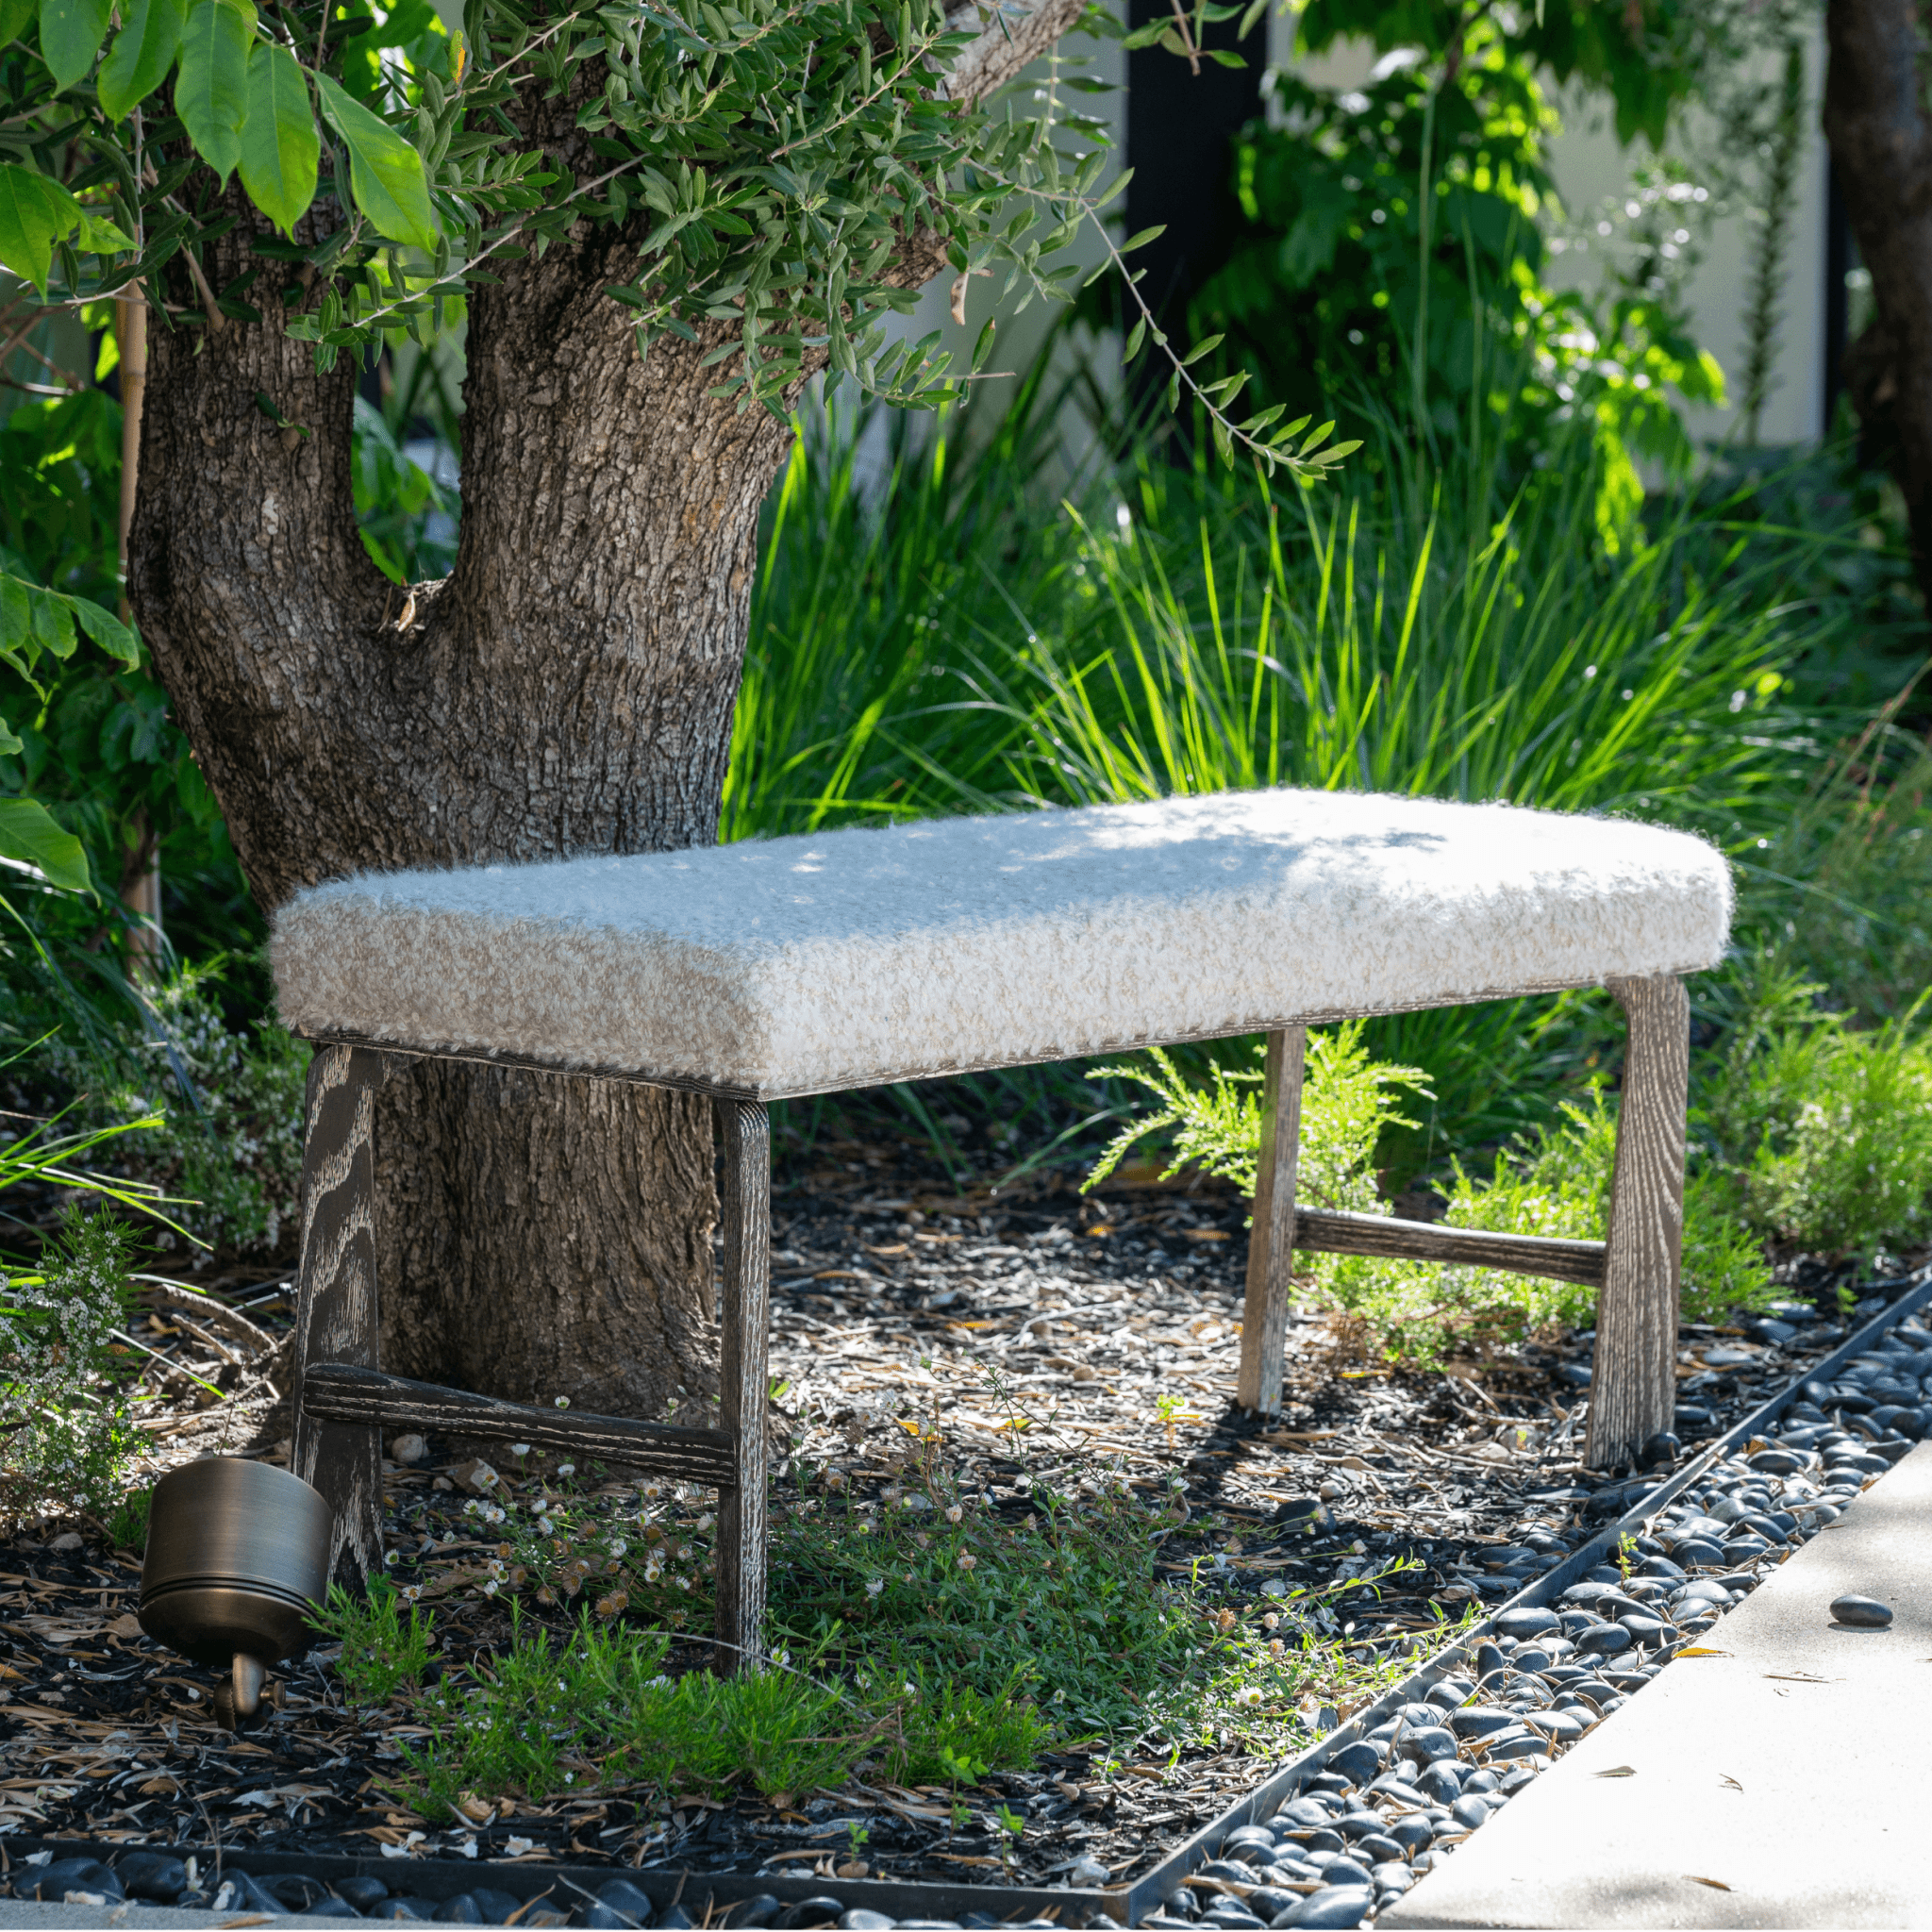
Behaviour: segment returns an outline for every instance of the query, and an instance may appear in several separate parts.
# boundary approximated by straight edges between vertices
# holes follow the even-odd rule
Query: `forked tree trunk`
[[[405,594],[376,572],[356,532],[350,476],[354,368],[315,375],[311,348],[282,336],[281,268],[249,250],[263,224],[233,191],[238,225],[207,248],[202,269],[216,290],[253,268],[261,324],[153,330],[129,586],[133,610],[261,906],[271,911],[302,886],[357,870],[678,849],[713,841],[742,659],[760,500],[789,451],[789,430],[765,411],[707,398],[713,334],[694,346],[664,340],[641,362],[626,311],[601,292],[631,274],[637,237],[609,234],[512,263],[471,302],[459,550],[453,576]],[[655,1418],[677,1390],[708,1394],[717,1381],[710,1237],[716,1215],[708,1101],[661,1091],[420,1061],[386,1086],[377,1117],[378,1266],[385,1365],[398,1374],[502,1395]],[[976,98],[1003,83],[1071,25],[1079,0],[1043,0],[1028,14],[1011,11],[954,64],[955,97]],[[585,159],[567,98],[528,132],[564,167]],[[917,284],[941,266],[931,236],[902,248],[899,279]],[[177,263],[171,299],[192,304],[195,291]]]
[[[759,502],[790,440],[771,415],[706,400],[701,347],[665,342],[641,363],[624,310],[600,292],[622,273],[602,245],[522,261],[471,308],[460,551],[452,578],[404,596],[368,560],[355,527],[349,473],[354,368],[315,375],[309,348],[281,336],[275,293],[259,294],[265,325],[157,332],[152,347],[131,591],[144,638],[226,818],[251,888],[271,910],[301,886],[358,869],[674,849],[713,839],[742,653]],[[452,1064],[423,1063],[386,1088],[378,1130],[385,1363],[398,1373],[512,1396],[653,1415],[680,1385],[695,1395],[714,1382],[709,1233],[715,1217],[708,1101],[663,1091]],[[206,274],[217,288],[251,265],[243,225],[214,245]],[[309,433],[278,428],[257,396]]]
[[[1823,121],[1854,236],[1872,278],[1875,318],[1847,362],[1855,404],[1906,497],[1918,583],[1932,611],[1932,117],[1926,108],[1925,65],[1931,48],[1917,0],[1830,0],[1826,19],[1829,58]]]

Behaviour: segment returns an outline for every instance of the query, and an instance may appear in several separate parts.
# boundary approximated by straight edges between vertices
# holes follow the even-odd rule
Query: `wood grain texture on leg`
[[[723,1251],[720,1368],[720,1426],[732,1441],[737,1480],[721,1497],[715,1574],[717,1668],[721,1673],[759,1669],[766,1589],[766,1494],[770,1255],[770,1133],[766,1108],[759,1103],[726,1101],[716,1106],[723,1144],[721,1201]]]
[[[1592,1375],[1586,1461],[1591,1468],[1608,1468],[1630,1458],[1650,1436],[1670,1426],[1674,1419],[1688,1104],[1689,1013],[1686,988],[1674,974],[1607,982],[1627,1017],[1628,1036]]]
[[[1281,1405],[1286,1328],[1296,1212],[1296,1176],[1307,1028],[1296,1025],[1268,1035],[1261,1141],[1258,1155],[1237,1391],[1238,1405],[1251,1412],[1275,1413]]]
[[[355,1591],[381,1564],[381,1431],[375,1425],[318,1420],[303,1408],[304,1383],[309,1363],[339,1362],[368,1369],[378,1368],[378,1306],[375,1260],[374,1129],[375,1096],[385,1074],[384,1056],[360,1048],[325,1047],[316,1052],[308,1076],[302,1208],[302,1238],[292,1397],[293,1425],[292,1471],[322,1492],[334,1513],[330,1577]]]

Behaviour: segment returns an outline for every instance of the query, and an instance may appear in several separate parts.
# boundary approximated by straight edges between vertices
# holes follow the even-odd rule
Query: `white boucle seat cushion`
[[[272,953],[283,1021],[300,1033],[705,1084],[767,1098],[1106,1052],[1128,1046],[1701,969],[1717,961],[1726,942],[1732,892],[1725,859],[1698,837],[1618,820],[1374,795],[1277,790],[857,829],[654,855],[364,874],[304,891],[276,916]]]

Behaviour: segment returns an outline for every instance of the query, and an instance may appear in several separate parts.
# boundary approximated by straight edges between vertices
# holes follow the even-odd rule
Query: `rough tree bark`
[[[316,375],[309,347],[285,339],[277,269],[249,251],[263,225],[235,192],[236,227],[208,246],[203,266],[213,288],[262,267],[250,293],[263,324],[153,332],[130,565],[130,604],[261,906],[272,910],[300,887],[354,870],[676,849],[714,840],[744,644],[759,502],[788,452],[789,433],[767,414],[706,398],[708,348],[663,341],[641,363],[626,311],[600,292],[627,275],[635,238],[605,231],[508,266],[501,287],[478,289],[470,309],[459,551],[451,578],[397,591],[369,561],[357,534],[349,477],[354,368]],[[710,1233],[716,1217],[708,1102],[690,1095],[464,1065],[419,1062],[385,1087],[376,1125],[384,1367],[502,1396],[656,1417],[675,1391],[716,1387]],[[1072,24],[1073,0],[1049,0],[978,41],[954,68],[952,92],[975,100],[1007,80]],[[578,162],[566,103],[532,133],[563,167]],[[928,240],[908,240],[904,275],[922,280],[940,265]],[[180,267],[175,301],[195,300]]]
[[[1855,406],[1898,481],[1907,506],[1916,575],[1932,612],[1932,119],[1926,108],[1927,29],[1918,0],[1830,0],[1825,16],[1829,59],[1823,121],[1853,232],[1871,276],[1876,316],[1848,359]]]

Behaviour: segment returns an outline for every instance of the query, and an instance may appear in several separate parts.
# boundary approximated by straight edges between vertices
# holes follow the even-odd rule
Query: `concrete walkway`
[[[1932,1442],[1917,1448],[1698,1641],[1727,1655],[1681,1658],[1571,1750],[1377,1922],[1390,1932],[1449,1927],[1932,1927]],[[1836,1627],[1827,1605],[1847,1592],[1877,1596],[1896,1612],[1887,1631]]]

